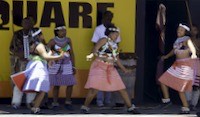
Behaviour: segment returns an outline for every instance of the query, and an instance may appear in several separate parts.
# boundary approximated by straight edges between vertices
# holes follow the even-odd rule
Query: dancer
[[[171,103],[169,95],[168,88],[169,87],[179,92],[179,96],[182,102],[183,106],[180,113],[183,114],[189,114],[190,112],[189,106],[185,96],[185,92],[187,91],[191,91],[192,87],[193,78],[194,72],[193,68],[194,62],[191,58],[197,58],[195,48],[189,36],[187,36],[189,33],[190,29],[189,27],[185,25],[179,24],[179,26],[177,30],[177,37],[178,37],[174,43],[174,45],[172,51],[168,53],[168,54],[162,57],[163,60],[167,59],[172,56],[175,55],[176,55],[176,60],[172,66],[159,78],[159,80],[161,83],[161,88],[163,93],[163,97],[162,101],[164,106],[166,107],[167,106]]]
[[[100,39],[104,37],[108,37],[105,34],[106,28],[112,21],[113,17],[113,13],[110,11],[105,11],[105,13],[103,15],[102,20],[102,24],[101,24],[95,28],[95,30],[93,34],[93,36],[91,40],[95,45],[99,40]],[[98,91],[97,95],[97,99],[96,100],[97,106],[102,107],[106,105],[109,106],[107,105],[111,105],[111,93],[109,92]],[[116,41],[118,44],[121,41],[120,36],[119,36]]]
[[[40,105],[45,95],[50,89],[49,74],[48,75],[47,64],[47,60],[58,60],[63,58],[63,52],[60,53],[62,54],[55,56],[51,56],[51,50],[48,54],[44,44],[40,42],[42,41],[40,40],[44,40],[41,29],[38,29],[32,34],[34,39],[32,39],[29,43],[30,47],[29,51],[30,53],[29,57],[29,61],[26,68],[27,74],[27,79],[23,88],[23,91],[26,92],[32,91],[37,92],[37,94],[33,102],[32,101],[33,107],[31,108],[31,112],[34,114],[36,114],[40,112]]]
[[[136,110],[135,105],[131,105],[131,102],[129,98],[124,84],[121,79],[121,78],[116,69],[114,66],[114,63],[118,63],[117,64],[125,73],[129,73],[130,71],[125,68],[120,62],[118,55],[118,47],[115,41],[119,35],[119,29],[117,29],[113,24],[111,25],[106,28],[105,35],[106,33],[107,37],[100,39],[95,46],[93,50],[93,54],[87,56],[87,59],[91,59],[95,54],[96,58],[93,62],[90,69],[89,76],[87,82],[85,86],[86,89],[89,89],[84,105],[81,108],[81,112],[84,113],[89,113],[89,105],[99,90],[102,91],[119,91],[119,92],[123,98],[128,108],[128,110],[127,111],[131,113],[137,114],[140,113]]]
[[[74,110],[72,106],[71,97],[73,90],[73,85],[77,84],[74,76],[75,72],[75,63],[73,49],[71,39],[68,37],[66,37],[66,27],[64,26],[57,26],[54,30],[55,36],[53,39],[52,38],[48,44],[48,47],[52,49],[55,56],[56,55],[58,54],[60,49],[64,51],[65,56],[63,59],[56,61],[54,61],[53,65],[49,67],[50,81],[51,86],[53,86],[53,101],[52,106],[56,108],[57,107],[59,106],[58,99],[59,94],[59,90],[60,86],[66,86],[66,90],[65,93],[66,97],[65,102],[65,108],[71,111]]]

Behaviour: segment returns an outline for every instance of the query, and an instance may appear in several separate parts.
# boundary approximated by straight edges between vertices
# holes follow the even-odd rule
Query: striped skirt
[[[96,89],[102,91],[116,91],[120,90],[125,89],[125,86],[122,80],[115,67],[111,64],[105,63],[96,59],[97,60],[93,61],[92,65],[91,65],[89,74],[88,79],[85,86],[86,89],[90,89],[91,88]]]
[[[46,63],[45,63],[41,61],[30,61],[27,65],[26,69],[28,69],[27,74],[26,72],[26,77],[27,79],[24,85],[23,90],[25,92],[32,91],[39,92],[43,91],[44,92],[48,92],[50,89],[50,85],[48,72]]]
[[[48,70],[49,70],[50,85],[53,86],[71,86],[76,84],[76,80],[73,74],[73,70],[71,60],[67,59],[69,60],[64,60],[63,63],[58,62],[53,64],[54,65],[50,66]]]
[[[187,59],[180,59],[176,60],[172,66],[159,78],[159,81],[163,84],[169,87],[170,87],[175,90],[180,92],[191,91],[192,89],[193,82],[194,78],[194,60],[189,58],[185,58]]]

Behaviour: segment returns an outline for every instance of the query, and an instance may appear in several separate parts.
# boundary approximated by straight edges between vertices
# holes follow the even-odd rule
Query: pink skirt
[[[195,60],[188,58],[186,59],[182,59],[176,60],[172,66],[159,78],[159,81],[163,84],[169,87],[170,87],[175,90],[180,92],[191,91],[192,89],[193,82],[194,78],[194,62]]]
[[[109,64],[101,61],[97,59],[95,60],[94,60],[90,68],[90,70],[87,82],[86,83],[85,88],[88,89],[92,88],[95,89],[102,91],[116,91],[120,90],[125,89],[125,86],[121,78],[113,64]]]

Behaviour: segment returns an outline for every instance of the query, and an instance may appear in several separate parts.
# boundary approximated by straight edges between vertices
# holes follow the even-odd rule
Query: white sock
[[[182,107],[181,110],[184,111],[189,111],[191,110],[187,107]]]
[[[131,111],[135,109],[136,108],[134,104],[132,104],[132,106],[128,108],[128,111]]]
[[[167,99],[162,99],[162,102],[165,103],[169,103],[170,102],[170,98],[165,98]]]
[[[89,111],[91,109],[86,106],[82,105],[81,108],[82,109]]]
[[[65,104],[72,104],[72,101],[65,101]]]

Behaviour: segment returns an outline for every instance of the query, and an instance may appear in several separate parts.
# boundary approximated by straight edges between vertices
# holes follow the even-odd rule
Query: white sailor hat
[[[180,23],[179,26],[179,27],[183,27],[185,30],[190,31],[190,28],[187,26]]]

